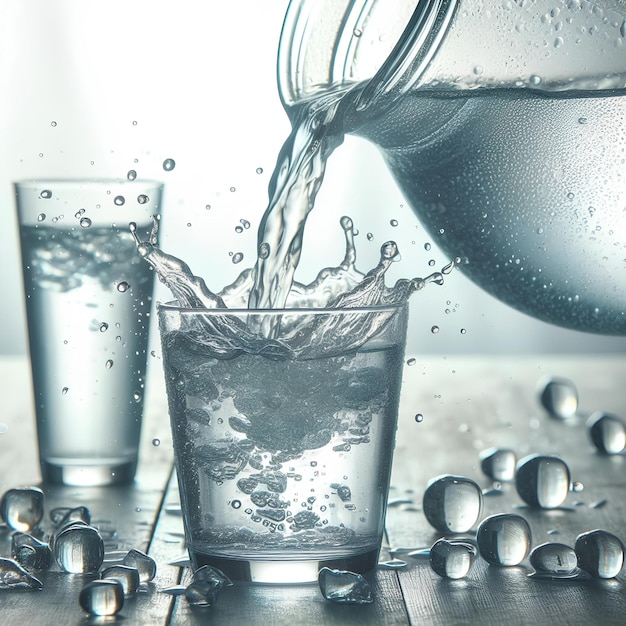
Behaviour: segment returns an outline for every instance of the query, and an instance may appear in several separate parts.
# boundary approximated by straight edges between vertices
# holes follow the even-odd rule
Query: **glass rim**
[[[156,301],[157,312],[176,312],[191,315],[233,315],[237,316],[246,315],[264,315],[268,316],[291,315],[341,315],[359,313],[380,313],[386,311],[399,311],[408,307],[409,303],[405,302],[394,304],[387,304],[353,307],[340,307],[336,308],[322,307],[299,307],[268,309],[226,308],[212,308],[180,306],[176,300],[166,302]]]

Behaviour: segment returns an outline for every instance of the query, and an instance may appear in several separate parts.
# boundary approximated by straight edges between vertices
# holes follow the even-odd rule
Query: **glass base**
[[[136,472],[137,462],[133,460],[121,464],[85,465],[78,464],[74,465],[58,465],[42,460],[40,461],[43,482],[72,486],[103,486],[129,483],[133,481]]]
[[[219,569],[233,581],[242,581],[269,584],[297,584],[317,582],[319,570],[324,567],[364,574],[376,567],[379,555],[379,549],[374,549],[365,553],[326,560],[250,560],[218,557],[189,550],[191,562],[194,570],[205,565],[209,565]]]

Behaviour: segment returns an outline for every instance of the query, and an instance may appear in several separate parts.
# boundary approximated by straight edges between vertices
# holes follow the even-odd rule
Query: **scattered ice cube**
[[[626,447],[626,425],[624,421],[616,415],[600,411],[592,414],[587,421],[587,427],[592,442],[600,452],[610,455],[619,454],[623,452]]]
[[[55,535],[53,545],[54,556],[60,568],[69,573],[94,573],[98,571],[103,562],[104,556],[104,542],[98,530],[93,527],[78,523],[65,527]]]
[[[577,556],[573,548],[561,543],[549,542],[540,545],[536,547],[531,551],[529,560],[531,565],[535,570],[536,577],[545,578],[573,578],[578,572]]]
[[[519,495],[528,505],[536,508],[551,509],[560,506],[565,500],[569,492],[571,481],[569,468],[565,462],[557,457],[551,456],[531,455],[520,460],[517,466],[515,480],[516,488]]]
[[[52,562],[52,552],[48,544],[27,533],[17,532],[12,535],[11,553],[16,562],[29,571],[43,571],[48,570]]]
[[[17,588],[34,589],[42,589],[43,585],[42,582],[33,576],[14,560],[0,557],[0,589],[13,589]]]
[[[229,578],[222,572],[218,569],[207,565],[200,568],[194,572],[193,582],[185,588],[185,596],[188,602],[193,606],[208,607],[214,606],[222,589],[233,584]]]
[[[44,510],[44,495],[41,489],[34,487],[29,487],[25,488],[16,488],[10,489],[4,493],[0,502],[0,516],[5,523],[11,528],[18,531],[28,532],[35,528],[42,519]]]
[[[563,419],[567,419],[575,416],[578,406],[578,393],[575,385],[570,379],[555,377],[540,381],[539,399],[542,405],[552,417]]]
[[[373,602],[373,597],[371,589],[367,581],[359,574],[347,571],[336,570],[325,567],[319,571],[318,577],[318,581],[321,592],[325,599],[336,603],[365,604]]]
[[[80,591],[79,598],[79,604],[88,614],[96,616],[112,616],[116,614],[123,608],[124,602],[124,593],[122,585],[116,580],[108,579],[110,580],[95,580],[89,583]]]
[[[140,584],[140,578],[139,571],[134,567],[123,565],[114,565],[103,570],[101,574],[101,578],[106,580],[110,579],[117,580],[122,585],[125,597],[136,593]]]
[[[91,524],[91,515],[89,509],[84,506],[79,506],[77,507],[57,507],[51,510],[49,514],[50,518],[55,526],[58,528],[68,525],[75,522],[83,522],[88,525]]]
[[[579,567],[590,574],[593,578],[608,579],[613,578],[620,573],[624,565],[625,547],[619,538],[608,531],[597,529],[579,535],[576,539],[574,548],[577,558]]]
[[[490,516],[481,522],[477,530],[477,544],[481,557],[491,564],[502,566],[514,566],[519,564],[528,556],[531,545],[531,530],[527,521],[519,515],[502,513]]]
[[[152,557],[136,549],[131,549],[126,555],[123,560],[124,565],[136,568],[139,572],[140,582],[148,582],[154,579],[156,572],[156,563]]]
[[[480,455],[481,467],[484,474],[493,480],[497,481],[508,482],[514,480],[517,460],[516,454],[513,450],[504,448],[491,448],[483,451]]]
[[[473,480],[464,477],[449,475],[443,475],[431,480],[426,489],[423,496],[423,511],[429,523],[435,528],[443,532],[464,533],[471,529],[478,519],[482,506],[482,493],[480,488]]]
[[[450,540],[442,538],[433,544],[430,550],[429,560],[432,569],[440,576],[453,579],[460,579],[465,577],[470,571],[477,553],[476,547],[468,541],[456,540]]]

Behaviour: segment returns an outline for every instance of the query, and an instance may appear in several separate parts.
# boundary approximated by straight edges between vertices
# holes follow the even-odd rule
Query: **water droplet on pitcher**
[[[100,332],[104,333],[105,332],[107,331],[109,327],[108,323],[104,322],[100,324],[99,328]]]
[[[126,281],[122,281],[116,285],[118,286],[116,287],[118,292],[123,293],[129,290],[130,286]]]
[[[540,382],[539,397],[540,401],[543,406],[551,416],[562,419],[567,419],[575,416],[578,406],[578,393],[575,385],[570,379],[554,377]]]
[[[613,578],[620,573],[624,565],[624,545],[620,539],[608,531],[597,529],[579,535],[576,539],[574,548],[578,561],[578,566],[595,578],[608,579]]]
[[[480,555],[490,564],[501,566],[515,566],[522,562],[529,553],[532,539],[530,526],[523,517],[513,514],[495,514],[482,521],[477,530],[477,542]]]
[[[481,452],[480,456],[481,468],[484,474],[493,480],[506,482],[514,480],[517,460],[515,452],[511,449],[499,448],[491,448]]]
[[[397,227],[398,225],[398,220],[394,219],[391,219],[390,221],[390,225],[393,227]]]
[[[123,564],[138,569],[141,583],[152,581],[156,575],[156,563],[152,557],[136,549],[131,549],[125,556],[123,560]]]
[[[65,527],[55,535],[53,545],[55,558],[60,568],[69,573],[94,573],[98,571],[104,559],[104,542],[98,530],[88,525],[76,523]]]
[[[431,333],[435,334],[439,333],[440,328],[436,325],[435,325],[431,327]]]
[[[622,453],[626,447],[626,425],[622,419],[616,415],[599,411],[592,414],[587,421],[587,428],[592,442],[599,451],[605,454],[613,455]]]
[[[333,602],[351,604],[367,604],[373,602],[373,595],[369,584],[360,574],[323,567],[319,572],[318,577],[318,582],[321,593],[326,600]]]
[[[469,531],[478,520],[482,506],[482,493],[480,488],[473,480],[464,477],[449,475],[443,475],[430,481],[423,495],[423,510],[427,520],[435,528],[443,532],[462,533]]]
[[[149,198],[148,196],[144,194],[140,194],[137,198],[137,202],[140,204],[145,204],[149,202]]]
[[[122,586],[125,597],[135,594],[138,590],[140,583],[140,576],[138,571],[135,567],[131,567],[126,565],[115,565],[105,569],[101,574],[101,578],[106,580],[110,579],[117,580]]]
[[[450,540],[443,538],[435,542],[430,549],[429,560],[431,567],[435,573],[443,577],[454,579],[461,579],[468,575],[470,571],[477,553],[476,547],[469,542],[458,540]]]
[[[174,169],[176,164],[174,159],[168,158],[163,161],[163,169],[166,171],[171,171]]]
[[[423,422],[424,417],[421,413],[417,413],[415,416],[415,422],[419,423]]]
[[[114,363],[114,361],[110,359],[105,362],[105,367],[108,371],[109,370],[113,367]]]
[[[406,363],[408,366],[412,366],[416,364],[416,362],[417,362],[415,358],[409,358]]]
[[[127,179],[132,181],[136,180],[137,176],[137,172],[134,170],[132,169],[127,172]]]
[[[7,490],[3,495],[0,501],[0,517],[11,529],[23,532],[28,532],[37,526],[43,517],[44,505],[44,495],[42,490],[35,487],[28,488],[15,488]]]
[[[69,388],[67,387],[63,387],[61,391],[62,395],[67,395],[68,391],[69,393]]]
[[[50,199],[52,196],[52,192],[49,190],[42,190],[40,194],[40,197],[44,199]]]
[[[33,576],[14,560],[0,557],[0,589],[29,589],[38,590],[43,588],[42,582]]]
[[[125,204],[125,200],[124,196],[119,195],[114,198],[114,204],[118,205],[116,206],[121,206]]]
[[[155,438],[152,440],[152,444],[155,448],[156,447],[160,446],[161,442],[159,438]]]
[[[96,580],[89,583],[82,588],[79,594],[78,603],[84,611],[91,615],[98,616],[112,616],[116,614],[123,608],[124,602],[124,593],[122,585],[116,580]]]
[[[553,456],[531,455],[519,461],[516,470],[515,483],[518,494],[530,507],[549,509],[558,507],[564,502],[570,489],[571,482],[569,468],[563,460]]]
[[[576,553],[572,548],[564,544],[553,542],[549,542],[538,546],[531,551],[529,560],[531,565],[535,570],[536,577],[545,578],[570,578],[574,576],[579,572]]]

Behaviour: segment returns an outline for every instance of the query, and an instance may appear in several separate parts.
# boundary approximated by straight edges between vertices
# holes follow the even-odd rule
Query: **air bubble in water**
[[[44,199],[50,199],[52,196],[52,192],[49,190],[42,190],[40,194],[40,197]]]
[[[481,468],[484,474],[493,480],[506,482],[514,480],[517,460],[516,454],[513,450],[504,448],[490,448],[480,453]]]
[[[43,517],[44,505],[44,495],[41,489],[34,487],[27,488],[13,488],[6,491],[3,495],[0,501],[0,517],[11,529],[23,532],[28,532],[37,526]]]
[[[576,539],[574,548],[576,553],[579,567],[595,578],[606,579],[614,578],[620,573],[624,565],[624,558],[625,550],[624,545],[620,539],[608,531],[597,529],[579,535]]]
[[[163,161],[163,169],[166,171],[171,171],[174,169],[176,164],[174,159],[168,158]]]
[[[553,542],[548,542],[534,548],[530,554],[529,560],[531,565],[535,570],[536,577],[547,578],[571,578],[579,572],[576,553],[572,548],[564,544]]]
[[[132,180],[130,181],[136,180],[137,176],[137,172],[134,170],[132,169],[127,172],[127,176],[128,180]]]
[[[80,592],[78,600],[81,607],[84,611],[91,615],[98,616],[112,616],[116,614],[123,608],[124,602],[124,591],[122,585],[116,580],[94,580],[83,587]]]
[[[519,515],[502,513],[490,516],[481,522],[477,531],[477,542],[480,555],[490,564],[501,566],[515,566],[522,562],[529,553],[531,545],[531,530],[527,521]]]
[[[431,480],[426,489],[423,496],[423,510],[426,518],[433,527],[443,532],[462,533],[469,531],[478,520],[482,506],[482,492],[479,486],[471,479],[459,476],[443,475]]]
[[[461,579],[468,575],[473,564],[477,551],[474,545],[468,542],[459,540],[451,540],[443,538],[435,542],[430,549],[429,558],[430,565],[434,572],[443,577],[454,579]]]
[[[599,451],[605,454],[612,455],[622,453],[626,447],[626,425],[622,419],[616,415],[609,413],[599,411],[592,414],[587,421],[587,428],[592,442]]]
[[[562,419],[567,419],[575,416],[578,406],[578,393],[575,385],[570,379],[554,377],[546,380],[540,381],[539,396],[540,401],[543,406],[551,416]]]
[[[125,204],[125,200],[124,196],[119,195],[114,198],[114,204],[118,205],[116,206],[121,206]]]
[[[124,293],[130,289],[130,287],[129,283],[125,281],[121,281],[121,282],[117,284],[117,291],[121,293]]]
[[[60,568],[68,573],[94,573],[98,571],[104,559],[104,542],[96,528],[87,525],[75,523],[65,527],[55,535],[53,545],[55,558]]]
[[[554,456],[531,455],[520,460],[516,469],[515,483],[518,494],[528,505],[537,508],[549,509],[558,507],[563,503],[569,492],[571,481],[569,468],[564,461]]]
[[[144,194],[140,194],[137,198],[137,202],[140,204],[145,204],[149,202],[149,198],[148,196]]]

